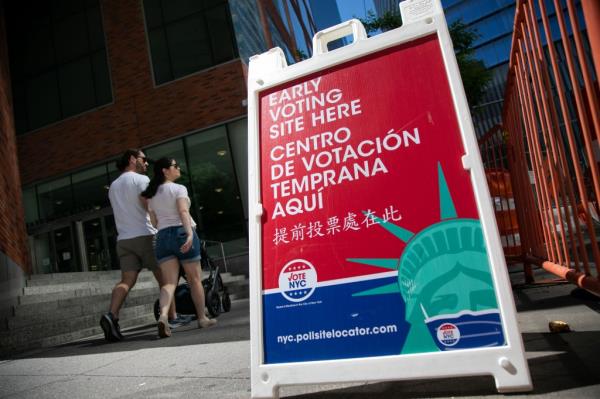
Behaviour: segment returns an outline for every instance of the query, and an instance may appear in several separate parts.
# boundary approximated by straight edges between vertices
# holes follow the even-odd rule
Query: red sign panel
[[[427,333],[426,323],[433,322],[434,303],[408,310],[410,299],[401,294],[398,267],[407,244],[414,235],[441,222],[443,216],[442,199],[449,200],[457,218],[477,220],[478,214],[470,179],[461,162],[464,149],[437,36],[433,35],[312,74],[260,93],[260,147],[261,199],[264,210],[262,225],[263,300],[266,362],[280,362],[366,356],[400,353],[409,329]],[[371,283],[381,278],[385,286],[399,286],[395,293],[368,303],[358,293],[377,287]],[[416,328],[409,312],[420,313],[421,326]],[[427,351],[436,346],[415,344],[411,351]],[[440,334],[432,329],[431,342]],[[349,349],[348,344],[355,344],[356,350]]]
[[[478,218],[468,173],[462,168],[461,157],[464,153],[447,78],[436,36],[408,44],[327,70],[263,93],[260,98],[262,203],[265,210],[262,245],[264,289],[276,288],[282,260],[308,256],[326,267],[319,271],[319,279],[329,280],[381,271],[366,267],[348,267],[346,257],[399,257],[402,246],[394,236],[384,235],[362,212],[371,211],[380,217],[387,217],[413,232],[440,220],[437,173],[437,163],[442,164],[458,213],[464,217]]]

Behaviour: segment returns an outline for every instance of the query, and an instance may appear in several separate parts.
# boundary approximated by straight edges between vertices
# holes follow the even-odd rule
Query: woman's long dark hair
[[[149,199],[156,195],[159,186],[164,183],[166,179],[162,169],[169,169],[173,163],[174,159],[172,158],[163,157],[157,160],[154,164],[153,168],[154,174],[147,187],[141,194],[142,197]]]

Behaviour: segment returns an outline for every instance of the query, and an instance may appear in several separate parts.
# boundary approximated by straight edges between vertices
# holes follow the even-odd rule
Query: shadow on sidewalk
[[[555,309],[572,306],[581,305],[585,305],[596,312],[600,313],[600,297],[586,291],[571,284],[545,284],[543,285],[521,285],[513,289],[517,312],[521,312],[533,310]]]
[[[522,335],[533,385],[533,391],[521,394],[517,393],[508,396],[524,396],[535,394],[540,395],[572,390],[568,397],[584,397],[575,392],[579,388],[598,386],[593,397],[600,397],[600,331],[600,324],[597,331],[573,331],[566,333],[523,333]],[[413,398],[501,396],[496,390],[493,376],[479,376],[467,377],[373,383],[315,393],[291,396],[298,399],[327,399],[342,398],[347,399],[370,398],[381,399],[394,397]],[[537,310],[548,310],[580,305],[584,305],[600,313],[600,298],[570,284],[520,285],[513,290],[518,312]]]
[[[527,333],[523,337],[527,353],[535,357],[528,361],[534,390],[523,395],[559,393],[563,391],[591,386],[600,384],[600,348],[597,344],[600,340],[600,331],[595,332],[573,332],[560,334],[546,333],[533,334]],[[417,398],[499,396],[492,376],[479,376],[477,377],[466,377],[374,383],[308,394],[289,396],[298,399],[361,399],[367,397],[371,399],[408,398]],[[521,396],[518,392],[507,396]],[[597,392],[600,398],[600,385]],[[286,390],[284,386],[282,393]]]
[[[206,329],[197,329],[197,322],[193,320],[190,324],[173,329],[171,338],[159,339],[156,324],[152,324],[123,330],[124,340],[116,343],[109,343],[105,341],[103,336],[99,336],[54,347],[38,349],[15,355],[7,359],[50,358],[86,355],[102,353],[124,352],[150,348],[164,348],[249,340],[250,336],[249,327],[249,315],[248,300],[240,300],[233,303],[231,311],[220,315],[216,326]]]

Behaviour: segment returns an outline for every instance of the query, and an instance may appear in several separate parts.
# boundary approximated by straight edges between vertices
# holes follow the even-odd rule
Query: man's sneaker
[[[184,325],[184,324],[179,318],[175,318],[175,319],[168,320],[168,324],[170,328],[171,329],[175,329]]]
[[[168,323],[171,329],[174,329],[190,323],[191,321],[196,319],[196,315],[190,315],[180,314],[178,313],[176,318],[168,321]]]
[[[105,314],[101,317],[100,324],[105,336],[106,341],[111,342],[115,342],[120,341],[123,337],[120,332],[117,320],[115,320],[111,312]]]
[[[179,318],[186,324],[191,322],[192,321],[197,319],[197,316],[194,314],[178,314],[178,318]]]
[[[119,327],[118,319],[114,319],[114,316],[112,320],[116,329],[117,335],[119,338],[119,340],[123,340],[124,338],[120,330],[120,325]]]

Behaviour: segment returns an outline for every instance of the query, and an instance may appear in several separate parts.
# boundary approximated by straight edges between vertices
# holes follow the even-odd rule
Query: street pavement
[[[0,398],[195,398],[250,398],[250,360],[248,300],[233,301],[231,313],[222,314],[216,327],[200,331],[192,324],[176,329],[170,339],[159,339],[154,325],[124,331],[127,340],[116,343],[107,343],[99,336],[70,344],[23,353],[0,361]],[[555,283],[535,286],[521,284],[514,289],[520,327],[522,333],[534,388],[530,393],[502,395],[496,393],[493,377],[475,377],[326,385],[281,387],[280,396],[299,399],[382,398],[498,398],[506,396],[513,398],[600,398],[600,299],[569,284]],[[571,332],[551,333],[547,324],[553,320],[561,320],[570,324]]]

